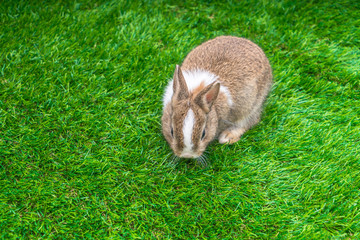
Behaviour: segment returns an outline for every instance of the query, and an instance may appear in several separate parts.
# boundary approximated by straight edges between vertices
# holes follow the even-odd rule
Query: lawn
[[[360,35],[360,1],[194,1],[9,1],[0,3],[0,239],[37,239],[110,238],[119,239],[360,239]],[[218,35],[232,35],[248,38],[263,48],[273,67],[274,84],[259,124],[248,132],[235,145],[222,145],[214,141],[208,148],[207,159],[211,164],[204,169],[190,160],[180,161],[177,165],[169,164],[173,154],[161,133],[162,93],[175,68],[192,48]]]

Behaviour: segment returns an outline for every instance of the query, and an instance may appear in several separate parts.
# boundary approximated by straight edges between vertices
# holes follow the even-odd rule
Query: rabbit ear
[[[220,87],[220,83],[216,82],[214,82],[206,87],[196,96],[194,100],[206,113],[210,112],[211,107],[218,95]]]
[[[187,87],[185,79],[179,66],[180,65],[176,65],[176,67],[173,79],[173,88],[174,96],[176,100],[181,100],[185,99],[189,97],[189,94],[188,87]]]

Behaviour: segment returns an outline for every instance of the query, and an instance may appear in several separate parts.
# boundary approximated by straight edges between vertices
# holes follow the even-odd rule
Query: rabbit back
[[[183,62],[181,67],[183,71],[195,71],[199,69],[204,70],[216,75],[222,86],[226,87],[230,92],[233,103],[231,107],[231,114],[228,114],[227,121],[234,122],[245,117],[255,111],[261,111],[261,107],[269,92],[272,84],[272,73],[270,64],[265,54],[261,48],[249,40],[242,38],[230,36],[221,36],[204,43],[192,50],[187,56]],[[218,107],[221,108],[220,104]]]

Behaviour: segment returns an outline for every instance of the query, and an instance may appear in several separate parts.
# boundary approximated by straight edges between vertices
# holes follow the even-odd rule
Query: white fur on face
[[[189,92],[191,92],[199,86],[200,86],[202,82],[204,82],[206,86],[218,80],[218,76],[217,76],[208,71],[202,70],[196,69],[198,70],[188,71],[183,71],[183,73]],[[173,95],[173,80],[171,80],[168,84],[165,91],[163,98],[163,104],[164,108],[170,102]],[[220,92],[224,94],[227,98],[227,99],[229,106],[232,106],[233,104],[232,98],[230,93],[227,87],[221,85],[220,88]]]
[[[194,113],[191,108],[190,108],[184,120],[183,127],[184,145],[183,153],[184,152],[192,152],[193,143],[192,142],[192,134],[195,121]]]

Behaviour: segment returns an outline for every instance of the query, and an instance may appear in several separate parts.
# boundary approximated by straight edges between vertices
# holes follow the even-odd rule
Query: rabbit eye
[[[203,140],[203,138],[204,138],[206,133],[205,130],[205,128],[202,133],[201,140]]]
[[[174,134],[172,126],[171,129],[171,136],[174,137]]]

